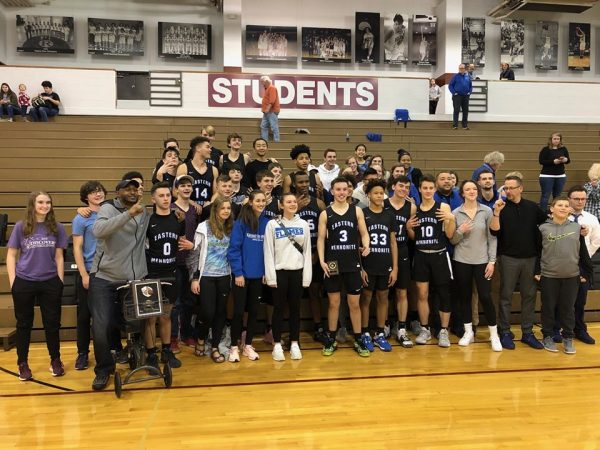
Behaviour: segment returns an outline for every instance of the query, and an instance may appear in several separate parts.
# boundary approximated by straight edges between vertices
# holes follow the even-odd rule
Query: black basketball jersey
[[[238,159],[232,162],[229,158],[229,154],[223,154],[223,163],[220,169],[220,174],[228,174],[229,168],[230,166],[235,165],[240,166],[241,170],[243,176],[245,172],[245,166],[246,166],[244,154],[240,152]]]
[[[370,243],[369,247],[370,251],[368,255],[363,258],[363,268],[368,274],[379,275],[387,274],[392,271],[393,261],[391,251],[390,234],[397,229],[396,221],[393,213],[388,208],[379,213],[372,212],[368,207],[363,209],[367,231],[368,231]]]
[[[187,175],[191,176],[194,180],[192,193],[190,199],[202,205],[212,197],[213,191],[213,183],[215,182],[213,174],[212,165],[207,164],[206,171],[202,174],[199,173],[193,165],[191,160],[185,163],[187,170]]]
[[[272,197],[272,201],[265,207],[264,213],[269,219],[273,219],[280,215],[278,200],[276,197]]]
[[[314,249],[317,247],[318,229],[318,225],[320,210],[316,198],[310,196],[310,201],[308,205],[298,211],[298,216],[304,220],[308,223],[310,232],[311,240],[311,248]]]
[[[325,245],[325,262],[337,261],[339,272],[356,272],[361,270],[361,266],[359,252],[359,235],[357,221],[356,206],[349,205],[347,211],[342,215],[337,214],[330,205],[326,208],[327,220],[327,237]]]
[[[176,268],[176,257],[178,249],[178,238],[185,235],[185,221],[179,222],[173,210],[170,214],[164,215],[152,214],[149,220],[146,236],[147,240],[146,244],[146,255],[148,274],[156,276],[162,274],[173,272]]]
[[[316,198],[317,197],[317,185],[316,176],[315,172],[311,171],[312,172],[308,172],[309,178],[309,185],[308,189],[309,195]],[[290,176],[293,186],[295,183],[295,178],[294,174],[291,174]],[[295,189],[291,189],[292,193],[296,193]]]
[[[418,250],[441,250],[446,249],[448,242],[444,230],[443,220],[439,220],[436,216],[436,212],[441,206],[440,202],[436,202],[430,210],[426,211],[421,210],[421,205],[417,207],[416,217],[421,225],[415,228],[415,248]]]
[[[211,165],[219,169],[219,164],[220,158],[223,154],[224,153],[220,150],[212,146],[211,151],[210,158],[206,160],[206,163]]]
[[[397,226],[396,230],[396,239],[398,246],[406,246],[408,241],[406,227],[406,222],[410,219],[411,207],[412,203],[406,200],[405,203],[400,209],[396,209],[391,203],[389,199],[384,199],[384,209],[388,209],[394,214]]]

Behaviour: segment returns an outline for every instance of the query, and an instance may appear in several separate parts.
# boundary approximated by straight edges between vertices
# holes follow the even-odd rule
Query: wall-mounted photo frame
[[[245,59],[251,61],[296,61],[298,56],[297,27],[252,25],[247,25],[245,37]]]
[[[92,54],[110,56],[144,56],[144,26],[143,21],[111,19],[92,18],[88,18],[88,53]]]
[[[200,24],[165,22],[158,22],[158,30],[159,34],[158,45],[158,53],[160,57],[166,58],[187,59],[191,60],[196,59],[211,59],[212,53],[212,27],[208,24]]]
[[[307,62],[313,62],[332,63],[336,62],[343,63],[348,63],[352,62],[351,29],[325,28],[320,28],[302,27],[302,61]]]
[[[16,28],[17,52],[42,53],[55,53],[75,54],[74,41],[74,17],[50,16],[16,15]]]

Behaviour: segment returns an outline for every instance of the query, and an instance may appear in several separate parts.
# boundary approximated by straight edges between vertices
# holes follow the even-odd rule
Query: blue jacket
[[[458,189],[454,188],[451,193],[451,194],[447,196],[443,195],[437,190],[434,195],[434,199],[436,202],[445,203],[449,205],[452,211],[462,205],[464,202],[463,198],[459,194]]]
[[[269,219],[262,213],[259,218],[259,223],[257,232],[253,232],[239,219],[234,222],[227,253],[227,257],[234,277],[243,276],[249,279],[256,279],[261,278],[265,275],[264,262],[264,254],[263,245],[265,229]]]
[[[457,94],[462,95],[470,95],[472,92],[472,82],[467,72],[463,74],[457,73],[452,78],[448,86],[450,92],[453,95]]]

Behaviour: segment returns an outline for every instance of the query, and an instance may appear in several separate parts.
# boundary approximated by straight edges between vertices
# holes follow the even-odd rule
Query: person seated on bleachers
[[[38,95],[44,100],[44,105],[40,106],[31,105],[30,112],[31,120],[35,122],[37,121],[48,122],[48,117],[59,115],[59,107],[61,103],[59,95],[53,91],[53,86],[51,82],[46,80],[41,83],[44,91]]]
[[[18,100],[16,94],[11,90],[10,86],[6,83],[2,83],[0,89],[0,121],[6,121],[2,118],[3,114],[8,116],[8,122],[13,122],[13,117],[15,113],[20,115],[20,109],[18,104]]]

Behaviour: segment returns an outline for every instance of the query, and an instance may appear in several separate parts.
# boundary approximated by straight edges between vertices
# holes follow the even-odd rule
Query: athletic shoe
[[[116,353],[116,363],[121,364],[128,364],[129,362],[129,353],[127,349],[122,349]]]
[[[368,348],[366,346],[364,340],[364,334],[362,337],[354,341],[354,348],[358,355],[362,357],[366,357],[370,356],[370,352]]]
[[[445,348],[449,348],[451,345],[449,338],[448,330],[446,329],[441,329],[438,335],[438,346]]]
[[[458,343],[459,346],[468,346],[469,344],[474,343],[474,334],[473,332],[466,331],[460,339]]]
[[[174,354],[169,347],[168,349],[163,349],[161,353],[161,361],[162,363],[166,363],[172,368],[179,368],[182,366],[182,362],[178,359],[176,358]]]
[[[326,344],[327,339],[327,335],[323,328],[321,327],[320,327],[314,332],[313,337],[314,341],[319,342],[324,345]]]
[[[107,387],[110,378],[110,374],[104,374],[100,373],[95,375],[95,377],[92,384],[92,388],[97,391],[102,390]]]
[[[501,343],[500,339],[497,335],[490,338],[490,342],[492,350],[496,352],[501,352],[503,348],[502,344]]]
[[[407,336],[406,329],[400,328],[402,329],[398,329],[396,336],[397,336],[397,340],[403,348],[412,348],[414,344],[413,343],[411,339]]]
[[[159,365],[158,356],[156,352],[152,352],[147,355],[147,356],[145,365],[155,367],[153,368],[159,369]]]
[[[459,128],[457,126],[453,126],[452,128],[453,130],[457,130]]]
[[[543,340],[543,345],[545,350],[552,352],[558,352],[558,350],[555,341],[553,340],[553,336],[545,336]]]
[[[8,121],[9,122],[13,122],[13,118],[9,118]]]
[[[337,344],[336,340],[327,338],[327,342],[322,349],[322,355],[325,356],[331,356],[337,349]]]
[[[177,354],[181,352],[181,349],[180,349],[177,337],[173,337],[171,338],[170,347],[171,351],[175,354]]]
[[[415,340],[416,344],[423,345],[427,343],[427,341],[431,340],[431,333],[428,329],[424,328],[421,328],[421,330],[417,336]]]
[[[412,321],[411,321],[409,326],[412,334],[416,336],[418,336],[421,332],[422,328],[419,322],[420,321],[414,320]]]
[[[340,327],[342,328],[339,328],[336,334],[335,340],[340,343],[344,343],[348,341],[348,335],[347,331],[345,327]]]
[[[532,348],[538,350],[544,349],[544,345],[535,337],[533,333],[524,333],[521,339],[521,342],[526,344],[530,346]]]
[[[275,343],[273,347],[272,354],[273,360],[278,361],[285,361],[285,357],[283,349],[281,343]]]
[[[515,345],[513,339],[513,337],[511,337],[511,333],[507,332],[508,333],[501,333],[500,337],[500,341],[501,345],[504,349],[514,350],[515,349]]]
[[[469,130],[471,129],[467,126],[468,127],[464,127],[461,129],[465,130]]]
[[[272,329],[270,329],[264,333],[263,342],[273,345],[274,343],[274,341]]]
[[[573,342],[573,338],[564,338],[563,340],[564,352],[567,354],[575,354],[576,352]]]
[[[228,360],[233,363],[236,362],[240,362],[239,350],[237,346],[234,346],[233,348],[232,346],[229,352],[229,356]]]
[[[51,360],[51,364],[49,368],[50,372],[54,377],[63,376],[65,373],[63,364],[59,357]]]
[[[374,342],[374,344],[381,350],[385,352],[389,352],[392,351],[392,347],[388,341],[386,339],[384,333],[380,333],[375,337]]]
[[[196,342],[194,338],[190,337],[188,338],[182,340],[182,341],[184,345],[188,347],[195,348]]]
[[[32,373],[29,367],[27,362],[23,362],[18,365],[19,375],[19,380],[23,381],[27,381],[32,379],[33,377]]]
[[[259,360],[259,355],[251,345],[245,345],[242,354],[248,358],[249,360],[254,361]]]
[[[553,335],[552,338],[555,343],[561,343],[563,342],[563,338],[559,330],[555,330]]]
[[[384,326],[384,333],[383,331],[384,336],[386,339],[390,337],[391,333],[391,329],[390,325],[386,323]]]
[[[292,343],[291,346],[290,351],[290,355],[292,360],[301,360],[302,358],[302,354],[299,346],[298,343]]]
[[[374,346],[373,341],[369,333],[368,332],[362,334],[361,338],[364,345],[370,352],[374,352]]]
[[[78,370],[84,370],[88,368],[89,358],[88,359],[88,354],[87,352],[85,353],[79,353],[76,360],[75,365],[75,369]]]
[[[595,344],[595,340],[586,330],[578,332],[575,335],[576,338],[582,342],[589,345],[593,345]]]

